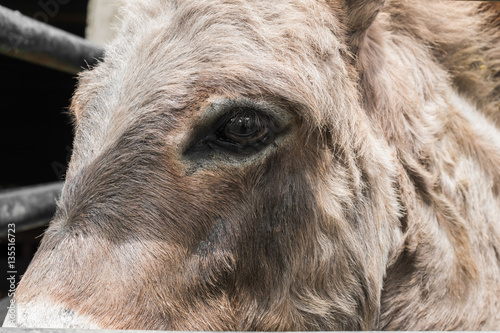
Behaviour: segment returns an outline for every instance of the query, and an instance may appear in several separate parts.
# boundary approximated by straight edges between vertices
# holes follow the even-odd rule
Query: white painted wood
[[[86,38],[100,45],[105,45],[115,37],[117,29],[120,25],[120,13],[119,15],[120,0],[89,0],[87,19]]]

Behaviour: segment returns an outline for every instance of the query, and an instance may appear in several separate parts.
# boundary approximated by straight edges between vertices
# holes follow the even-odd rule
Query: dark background
[[[5,56],[0,54],[0,90],[1,94],[0,115],[0,138],[1,156],[0,189],[31,185],[61,180],[70,154],[72,138],[72,128],[69,116],[65,114],[76,84],[75,76]],[[18,11],[27,16],[38,19],[54,26],[83,37],[85,32],[87,5],[87,0],[71,0],[65,4],[59,4],[57,0],[0,0],[0,5]]]
[[[65,169],[71,153],[72,135],[71,119],[66,113],[77,81],[75,76],[13,58],[0,54],[0,94],[1,98],[0,109],[0,191],[13,188],[63,180]],[[23,14],[83,37],[85,31],[88,0],[0,0],[0,6],[19,11]],[[45,227],[25,232],[16,233],[16,264],[18,281],[23,273],[37,248]],[[0,239],[0,270],[7,272],[7,239]],[[0,297],[7,297],[8,283],[5,276],[0,282]]]

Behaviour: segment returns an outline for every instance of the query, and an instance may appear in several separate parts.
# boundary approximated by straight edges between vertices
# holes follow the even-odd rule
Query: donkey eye
[[[277,118],[272,115],[272,111],[267,110],[244,105],[221,104],[214,105],[212,110],[219,111],[215,113],[218,117],[213,117],[206,120],[195,127],[189,144],[183,154],[192,158],[206,157],[214,157],[217,152],[228,153],[233,157],[240,156],[247,156],[260,151],[264,149],[273,143],[279,135],[283,134],[284,128],[279,122]]]
[[[266,119],[261,117],[254,112],[250,111],[239,113],[229,118],[219,131],[216,133],[219,140],[230,142],[244,146],[253,145],[265,141],[270,132],[269,123]]]

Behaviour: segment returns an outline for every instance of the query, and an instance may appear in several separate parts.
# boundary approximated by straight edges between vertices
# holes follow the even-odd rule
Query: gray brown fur
[[[82,74],[71,108],[75,115],[76,131],[73,154],[58,211],[16,293],[18,303],[49,297],[104,327],[120,329],[239,330],[453,330],[500,329],[500,96],[500,36],[495,9],[476,2],[380,0],[279,0],[135,0],[126,7],[123,29],[99,66]],[[245,100],[284,111],[289,127],[274,144],[250,158],[235,158],[222,155],[188,158],[185,153],[209,106],[222,99]]]

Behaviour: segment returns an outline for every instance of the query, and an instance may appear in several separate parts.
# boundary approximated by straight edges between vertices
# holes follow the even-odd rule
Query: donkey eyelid
[[[258,102],[246,99],[239,99],[235,100],[229,99],[221,99],[215,101],[204,109],[197,123],[200,124],[213,124],[227,114],[233,110],[240,109],[251,109],[273,120],[274,123],[279,127],[284,127],[287,123],[291,122],[291,116],[287,111],[280,107],[270,104]]]

